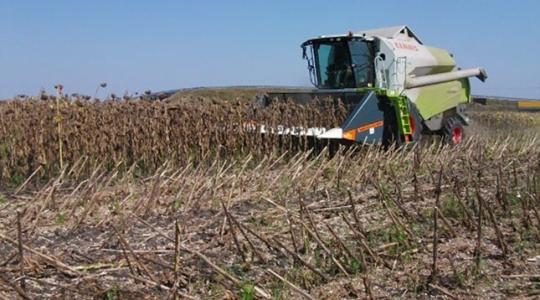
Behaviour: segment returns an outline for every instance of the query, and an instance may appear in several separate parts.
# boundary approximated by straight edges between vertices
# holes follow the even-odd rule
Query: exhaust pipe
[[[487,74],[485,70],[481,68],[476,68],[472,69],[462,70],[444,73],[408,78],[405,83],[405,89],[415,88],[430,85],[447,82],[459,79],[471,77],[475,76],[483,82],[488,78]]]

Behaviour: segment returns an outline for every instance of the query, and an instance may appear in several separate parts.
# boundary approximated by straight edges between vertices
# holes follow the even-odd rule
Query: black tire
[[[423,135],[423,129],[422,119],[418,111],[414,105],[411,105],[410,114],[411,112],[411,124],[413,131],[412,138],[415,143],[419,143],[422,141]]]
[[[465,135],[464,124],[462,120],[457,116],[453,116],[445,120],[444,126],[441,133],[442,137],[444,143],[451,145],[458,145],[464,142]]]
[[[383,105],[384,117],[384,123],[382,141],[383,148],[386,150],[389,150],[393,148],[397,148],[401,147],[404,143],[399,132],[399,128],[397,123],[396,114],[394,108],[388,104]]]

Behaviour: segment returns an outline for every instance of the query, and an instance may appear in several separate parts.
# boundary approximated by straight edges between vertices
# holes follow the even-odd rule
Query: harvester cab
[[[487,78],[486,72],[480,68],[462,70],[458,68],[452,55],[447,50],[426,46],[407,26],[378,29],[338,35],[322,36],[308,40],[302,44],[303,57],[307,62],[311,82],[317,88],[287,93],[268,93],[258,102],[268,105],[274,101],[289,100],[305,104],[307,99],[312,99],[328,97],[337,98],[350,108],[349,115],[340,127],[309,129],[301,131],[318,139],[362,143],[400,144],[420,140],[423,134],[440,134],[449,143],[457,144],[463,140],[463,127],[469,123],[469,119],[463,114],[462,105],[471,102],[469,77],[476,77],[483,81]]]
[[[319,89],[336,89],[353,88],[372,87],[375,79],[374,74],[374,50],[372,42],[360,39],[361,38],[344,37],[342,38],[322,38],[309,40],[302,44],[303,52],[303,57],[307,60],[309,69],[311,82]]]

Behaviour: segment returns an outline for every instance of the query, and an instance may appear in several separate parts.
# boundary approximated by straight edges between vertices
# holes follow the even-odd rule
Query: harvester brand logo
[[[418,51],[418,47],[416,45],[404,43],[402,42],[394,42],[395,47],[401,49],[409,50],[414,51]]]

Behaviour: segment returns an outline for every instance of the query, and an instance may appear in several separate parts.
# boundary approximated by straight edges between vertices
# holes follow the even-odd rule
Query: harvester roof
[[[413,40],[420,44],[423,44],[421,40],[417,36],[408,26],[404,25],[399,26],[380,28],[376,29],[364,30],[352,33],[352,36],[359,37],[364,37],[368,38],[373,37],[380,37],[408,41]],[[316,40],[337,38],[344,37],[351,37],[351,32],[346,34],[326,35],[322,35],[316,38],[308,40],[305,44],[311,41]]]
[[[354,33],[355,36],[359,35],[362,36],[380,37],[396,39],[412,39],[416,40],[420,44],[422,44],[421,40],[412,31],[408,26],[404,25],[398,26],[366,30]]]

